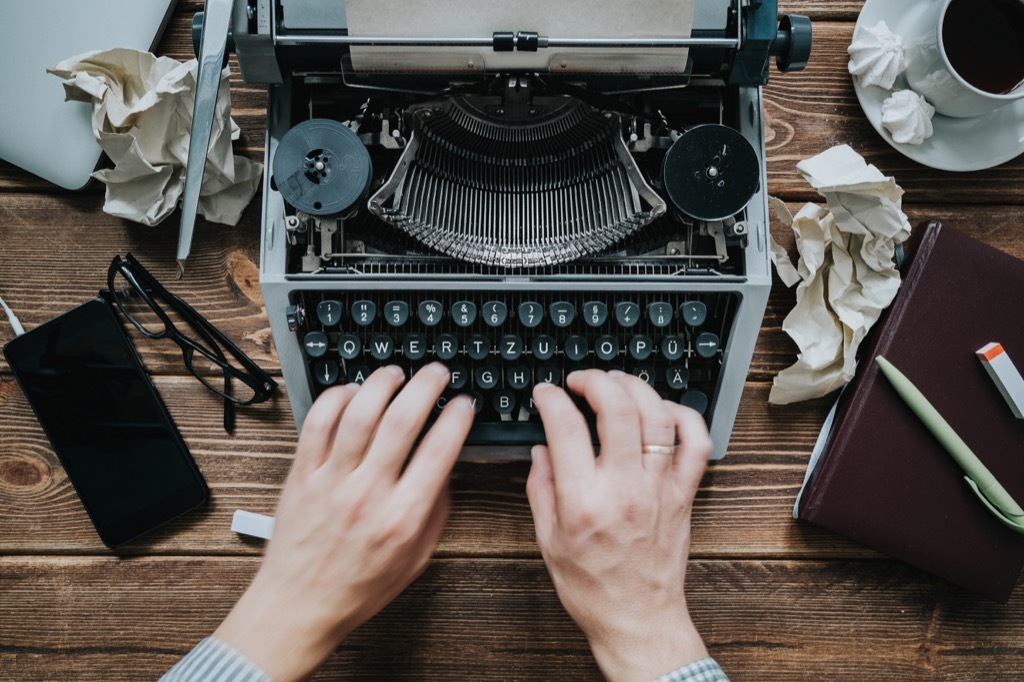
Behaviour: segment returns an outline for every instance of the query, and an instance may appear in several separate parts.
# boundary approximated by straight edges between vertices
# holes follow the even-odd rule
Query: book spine
[[[884,355],[898,336],[900,324],[905,309],[912,304],[920,278],[919,273],[923,271],[943,227],[938,221],[932,221],[924,226],[924,234],[911,257],[899,291],[893,303],[883,314],[861,348],[857,372],[853,380],[840,397],[832,427],[823,451],[809,477],[801,498],[798,510],[798,518],[815,523],[819,505],[827,495],[837,458],[845,449],[847,442],[856,429],[872,388],[879,376],[879,370],[872,358],[880,354]]]

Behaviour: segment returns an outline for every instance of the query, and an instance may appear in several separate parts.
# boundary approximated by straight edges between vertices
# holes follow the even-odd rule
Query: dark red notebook
[[[1024,536],[1000,524],[971,492],[957,464],[895,392],[872,359],[879,354],[887,358],[916,385],[1017,501],[1024,505],[1024,421],[1016,419],[974,352],[990,342],[999,342],[1020,370],[1024,371],[1024,262],[942,225],[929,222],[913,250],[900,292],[863,347],[856,377],[840,397],[830,433],[798,503],[797,515],[999,602],[1007,601],[1024,563]]]

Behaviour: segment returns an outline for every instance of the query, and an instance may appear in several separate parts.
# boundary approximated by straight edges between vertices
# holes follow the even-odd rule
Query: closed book
[[[857,375],[839,398],[828,434],[823,433],[796,510],[798,516],[999,602],[1007,601],[1024,563],[1024,536],[1001,524],[971,491],[959,466],[890,385],[873,359],[881,354],[913,382],[1018,503],[1024,504],[1024,421],[1017,420],[975,353],[989,342],[999,342],[1019,369],[1024,367],[1024,262],[934,221],[916,238],[900,291],[863,346]]]

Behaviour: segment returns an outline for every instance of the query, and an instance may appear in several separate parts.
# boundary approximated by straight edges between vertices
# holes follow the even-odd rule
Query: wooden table
[[[828,532],[793,520],[790,511],[828,400],[775,409],[765,403],[773,375],[793,361],[795,348],[780,329],[795,296],[775,283],[727,458],[709,468],[696,500],[688,589],[692,614],[712,653],[735,679],[1019,679],[1024,673],[1024,590],[1019,589],[1007,606],[995,605]],[[236,436],[224,435],[219,402],[185,373],[174,344],[137,340],[137,346],[212,490],[211,505],[115,555],[102,546],[7,366],[0,363],[0,679],[153,679],[216,627],[260,564],[261,543],[242,540],[228,529],[235,508],[272,513],[292,457],[296,434],[285,390],[273,403],[240,411]],[[344,642],[320,675],[350,679],[599,679],[585,640],[560,606],[538,552],[524,488],[528,464],[458,464],[453,479],[453,512],[431,568],[408,591]],[[64,192],[8,165],[0,165],[0,293],[30,328],[96,294],[113,254],[131,252],[266,368],[278,367],[258,282],[259,196],[236,228],[199,223],[186,280],[173,282],[177,215],[154,229],[124,222],[102,213],[103,188],[94,184],[82,193]],[[795,163],[838,143],[849,143],[906,189],[905,208],[913,223],[935,216],[1018,257],[1024,257],[1020,220],[1024,191],[1024,160],[974,174],[950,174],[924,168],[891,150],[862,116],[846,70],[847,50],[860,3],[788,0],[781,10],[813,16],[815,51],[806,72],[772,75],[765,96],[769,191],[794,206],[819,199],[795,171]],[[262,160],[265,92],[240,80],[232,78],[233,114],[243,131],[240,152]],[[183,60],[191,57],[189,23],[200,2],[182,0],[158,52]],[[787,228],[773,224],[775,238],[792,247]],[[0,322],[0,343],[12,336],[7,322]]]

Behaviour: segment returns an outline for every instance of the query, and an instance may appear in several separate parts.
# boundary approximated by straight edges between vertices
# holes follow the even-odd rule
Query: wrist
[[[265,590],[258,575],[213,635],[246,656],[276,682],[306,679],[332,653],[347,633],[328,623],[326,619],[316,618],[316,609],[304,608],[301,602],[270,588]]]
[[[588,638],[596,661],[609,682],[649,682],[692,662],[708,657],[708,652],[692,621],[688,617],[676,623],[673,619],[661,622],[655,621],[646,622],[634,628],[622,628],[613,633],[607,633],[600,637]]]

